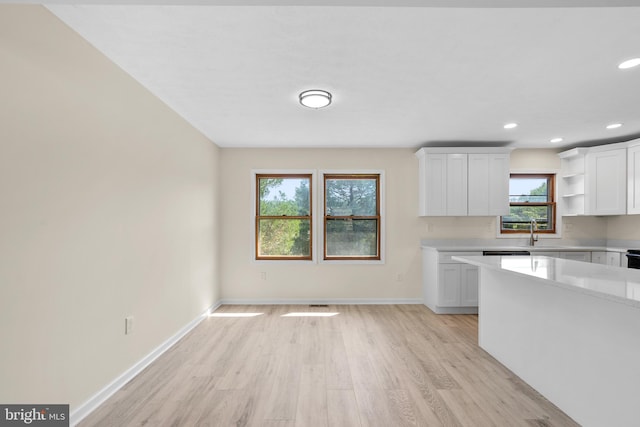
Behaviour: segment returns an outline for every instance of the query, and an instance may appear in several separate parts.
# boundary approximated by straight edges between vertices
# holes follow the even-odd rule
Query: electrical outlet
[[[261,272],[260,274],[261,280],[262,280],[266,281],[267,279],[267,273],[265,272]]]
[[[401,282],[404,280],[403,274],[402,273],[398,273],[396,277],[396,281]]]
[[[133,333],[133,316],[129,316],[125,318],[125,335],[128,335]]]

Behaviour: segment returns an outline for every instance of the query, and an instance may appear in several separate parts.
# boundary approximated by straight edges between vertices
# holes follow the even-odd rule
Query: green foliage
[[[353,219],[337,219],[335,220],[329,220],[327,224],[327,254],[333,256],[373,256],[377,255],[377,227],[378,225],[376,220]]]
[[[346,216],[353,215],[357,216],[364,215],[376,215],[376,181],[373,179],[329,179],[326,184],[327,214],[334,216]]]
[[[377,184],[375,179],[328,179],[326,184],[327,214],[333,216],[375,216],[377,212]],[[362,219],[337,219],[328,221],[326,238],[327,254],[334,256],[377,256],[377,244],[378,224],[376,220]]]
[[[531,205],[533,206],[519,205],[521,206],[510,206],[510,215],[503,217],[503,228],[511,230],[530,230],[530,223],[532,219],[535,219],[540,230],[548,229],[552,227],[551,220],[553,217],[552,207]],[[548,202],[547,181],[545,181],[537,188],[530,190],[529,194],[511,198],[511,202],[523,203],[538,202]]]
[[[295,254],[303,254],[309,256],[311,230],[310,227],[310,221],[300,221],[297,233],[294,238],[291,249]],[[303,181],[300,186],[295,189],[295,203],[298,210],[298,215],[309,215],[310,199],[310,194],[308,182]]]
[[[260,254],[264,256],[310,256],[309,244],[310,234],[310,220],[287,218],[293,216],[303,216],[308,215],[310,203],[309,186],[308,180],[300,180],[300,184],[295,190],[295,200],[288,199],[286,194],[280,188],[286,179],[280,178],[268,178],[260,180],[259,187],[260,204],[259,208],[261,216],[274,216],[283,218],[267,219],[261,220],[259,226],[259,236]]]
[[[264,256],[309,256],[309,245],[308,236],[300,232],[305,229],[309,230],[309,221],[298,219],[267,219],[260,221],[260,231],[259,235],[260,249],[260,254]]]
[[[261,216],[279,217],[260,220],[259,237],[260,255],[265,256],[310,256],[311,224],[309,220],[289,217],[310,215],[310,180],[295,178],[261,178],[259,184],[259,211]],[[328,179],[326,189],[326,202],[329,215],[340,216],[372,216],[377,214],[376,187],[376,179]],[[330,221],[327,232],[328,252],[333,255],[377,255],[377,220],[350,220]],[[297,184],[293,195],[287,195],[283,189],[290,188],[293,181]]]

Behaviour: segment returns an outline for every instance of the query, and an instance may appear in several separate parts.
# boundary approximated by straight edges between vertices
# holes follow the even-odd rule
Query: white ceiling
[[[257,0],[241,2],[243,6],[229,6],[231,1],[205,1],[167,5],[70,5],[47,3],[52,12],[221,147],[418,147],[428,145],[505,145],[530,148],[561,147],[622,141],[640,137],[640,67],[621,71],[616,66],[625,59],[640,57],[640,7],[559,7],[537,8],[532,5],[630,5],[638,1],[520,1],[517,7],[489,7],[514,3],[506,0],[469,0],[429,1],[353,0],[346,2],[311,0],[261,2]],[[297,95],[305,89],[324,89],[333,93],[333,104],[320,111],[300,106]],[[609,131],[604,126],[615,121],[625,125]],[[502,129],[507,122],[519,122],[517,129]],[[550,144],[552,137],[564,137],[562,144]],[[351,6],[321,6],[333,2]],[[435,7],[446,3],[456,7]],[[469,8],[470,3],[484,7]]]

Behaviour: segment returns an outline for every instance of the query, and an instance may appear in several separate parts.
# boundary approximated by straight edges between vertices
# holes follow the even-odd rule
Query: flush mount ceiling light
[[[613,123],[606,126],[606,129],[614,129],[619,128],[623,125],[620,123]]]
[[[552,143],[558,143],[563,141],[563,138],[557,137],[558,138],[554,138],[549,141]]]
[[[512,129],[517,127],[519,125],[516,123],[508,123],[503,126],[505,130],[506,129]]]
[[[635,67],[639,65],[640,65],[640,58],[634,58],[625,61],[619,64],[618,67],[620,69],[626,69]]]
[[[300,93],[299,98],[301,104],[306,107],[316,109],[322,108],[327,106],[331,104],[332,96],[329,92],[322,90],[308,90]]]

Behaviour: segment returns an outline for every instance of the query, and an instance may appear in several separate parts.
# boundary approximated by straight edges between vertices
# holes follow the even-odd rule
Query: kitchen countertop
[[[622,268],[549,257],[532,255],[528,256],[454,256],[453,260],[463,262],[483,268],[498,270],[510,274],[527,276],[547,284],[590,295],[635,307],[640,309],[640,270]]]
[[[466,240],[462,239],[458,239],[450,240],[443,239],[439,240],[422,240],[421,247],[425,249],[433,249],[439,251],[447,251],[451,252],[462,251],[466,251],[501,250],[505,251],[524,250],[532,252],[574,251],[597,251],[626,253],[629,247],[637,247],[631,241],[627,247],[616,247],[608,245],[603,242],[577,242],[569,244],[563,244],[555,245],[539,242],[533,246],[522,243],[523,239],[518,239],[518,243],[512,244],[507,241],[505,242],[493,240],[471,239]]]
[[[498,251],[512,251],[516,250],[534,252],[574,251],[592,251],[615,252],[626,253],[628,249],[626,248],[617,248],[598,246],[516,246],[437,246],[421,245],[422,248],[431,249],[442,251],[454,252],[459,251],[478,251],[480,252],[485,250]]]

